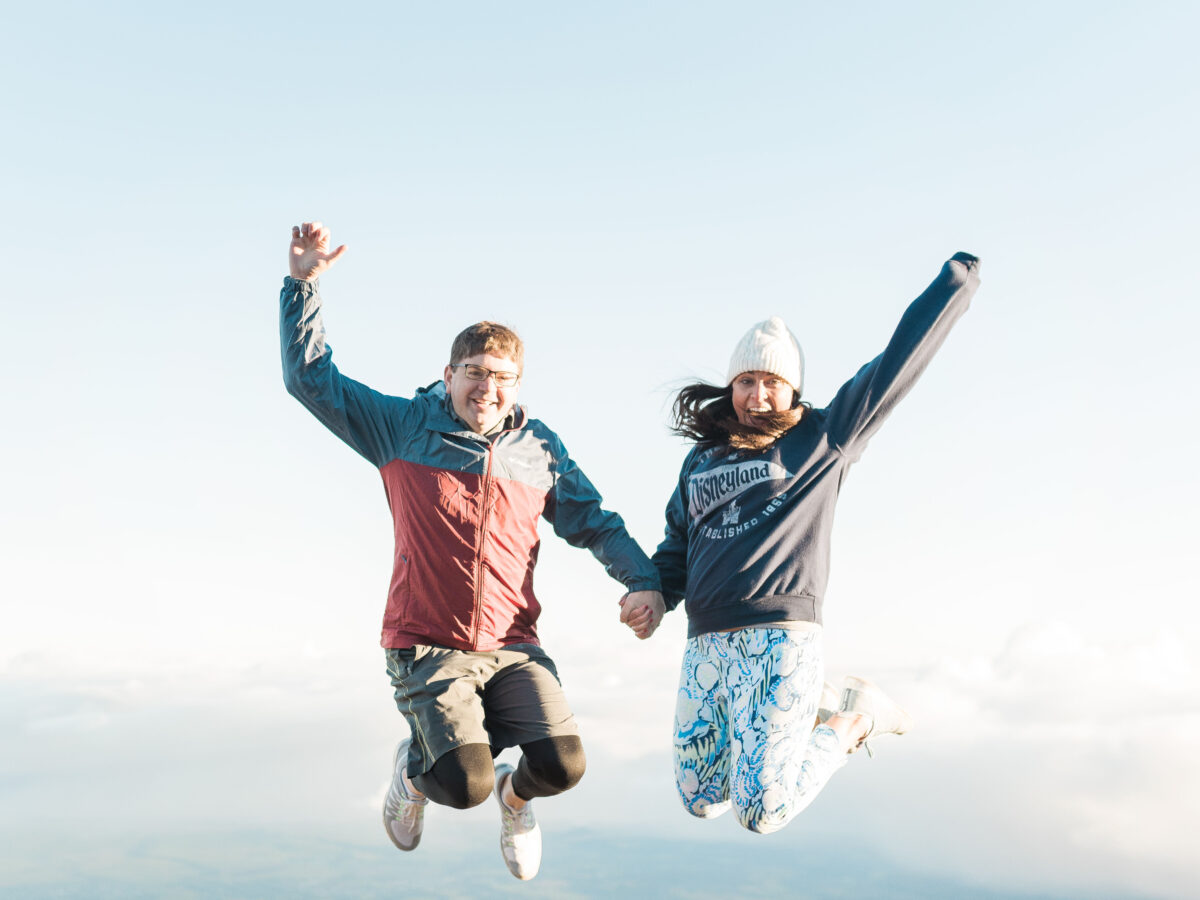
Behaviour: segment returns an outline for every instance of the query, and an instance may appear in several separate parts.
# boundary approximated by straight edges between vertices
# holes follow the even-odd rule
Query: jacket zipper
[[[487,461],[485,469],[479,537],[477,541],[475,603],[472,627],[471,647],[478,650],[478,639],[482,610],[484,577],[483,560],[490,506],[490,492],[492,481],[492,467],[494,443],[489,442],[486,449]]]

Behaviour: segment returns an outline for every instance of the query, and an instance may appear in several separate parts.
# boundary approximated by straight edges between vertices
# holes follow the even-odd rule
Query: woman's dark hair
[[[797,424],[811,405],[796,397],[792,410],[756,416],[762,423],[761,427],[746,426],[739,422],[732,404],[732,385],[724,388],[698,381],[680,389],[673,403],[671,432],[705,447],[728,445],[734,449],[763,450],[773,445],[784,433]]]

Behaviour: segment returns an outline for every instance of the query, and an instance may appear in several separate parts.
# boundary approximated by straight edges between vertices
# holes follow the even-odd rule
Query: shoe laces
[[[391,817],[395,820],[411,824],[415,823],[420,817],[429,798],[413,798],[407,795],[402,787],[393,782],[389,789],[387,803]]]
[[[536,821],[532,809],[532,804],[527,802],[521,810],[513,810],[506,804],[502,804],[504,811],[502,826],[502,833],[506,841],[512,843],[516,837],[531,832],[536,826]]]
[[[410,801],[402,806],[400,814],[396,819],[407,826],[414,826],[421,820],[423,815],[424,805],[414,801]]]

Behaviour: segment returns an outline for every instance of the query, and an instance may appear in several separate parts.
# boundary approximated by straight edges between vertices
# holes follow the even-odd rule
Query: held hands
[[[289,250],[289,268],[291,277],[298,280],[314,281],[346,252],[346,245],[340,245],[330,254],[330,231],[319,222],[307,222],[300,226],[293,226],[291,242]]]
[[[664,599],[659,591],[637,591],[626,594],[619,602],[621,607],[620,621],[628,626],[638,638],[644,640],[651,636],[660,624],[665,612]]]

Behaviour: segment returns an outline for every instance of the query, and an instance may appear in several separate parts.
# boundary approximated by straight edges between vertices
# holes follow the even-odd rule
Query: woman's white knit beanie
[[[739,374],[749,371],[763,371],[772,373],[784,379],[800,394],[803,380],[803,355],[799,343],[781,318],[775,316],[753,326],[742,338],[733,352],[728,371],[727,384],[731,384]]]

